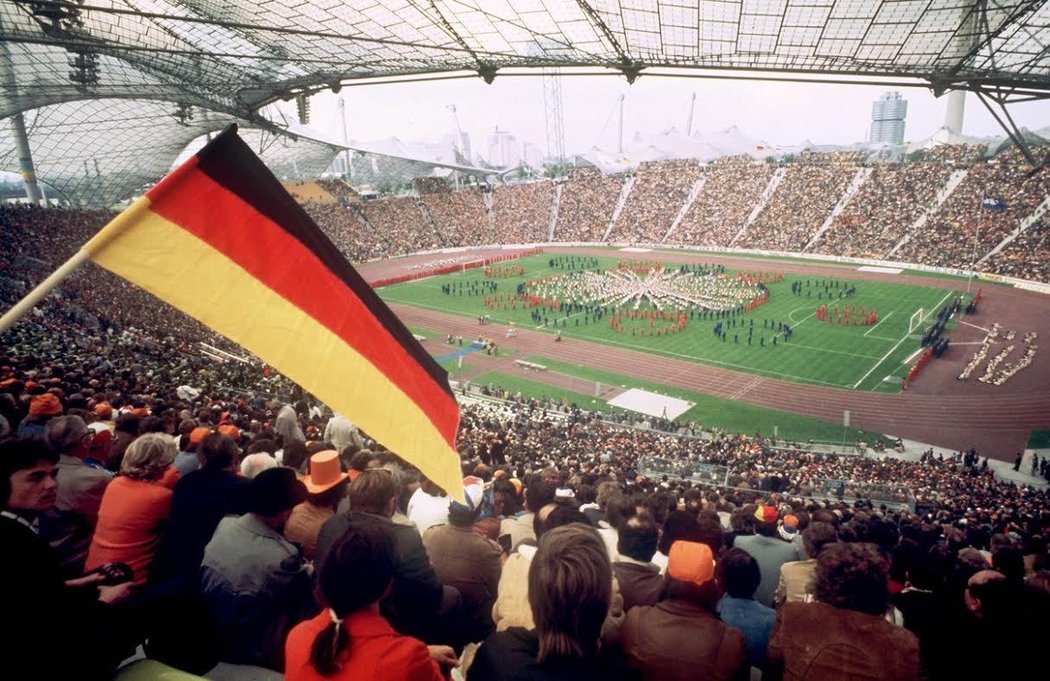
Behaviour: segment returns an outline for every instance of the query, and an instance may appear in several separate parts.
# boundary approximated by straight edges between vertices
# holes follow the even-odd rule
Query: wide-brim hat
[[[334,487],[348,478],[348,474],[342,472],[338,453],[334,450],[325,450],[315,454],[310,458],[309,473],[301,478],[308,492],[312,494],[320,494]]]

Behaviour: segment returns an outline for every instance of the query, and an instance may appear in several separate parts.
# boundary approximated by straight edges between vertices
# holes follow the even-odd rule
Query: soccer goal
[[[910,334],[920,329],[925,319],[924,308],[920,308],[914,312],[909,319],[909,327],[908,332]]]

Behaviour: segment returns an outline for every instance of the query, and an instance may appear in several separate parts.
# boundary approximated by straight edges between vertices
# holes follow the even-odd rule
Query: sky
[[[884,85],[837,85],[643,76],[630,86],[621,76],[564,76],[561,80],[566,151],[579,154],[595,146],[615,151],[617,144],[618,98],[624,96],[624,145],[637,133],[646,135],[685,129],[692,93],[697,94],[692,132],[721,130],[734,125],[746,134],[777,146],[792,146],[807,140],[817,144],[847,144],[865,141],[869,127],[872,102],[889,89]],[[496,126],[545,149],[546,133],[542,78],[534,76],[504,76],[489,85],[477,78],[450,81],[371,85],[344,87],[338,95],[325,91],[311,99],[311,126],[343,139],[337,99],[345,98],[350,139],[366,141],[393,136],[412,141],[436,140],[456,129],[449,106],[454,104],[461,128],[471,136],[473,148],[479,149]],[[947,97],[935,98],[926,88],[897,88],[908,102],[905,141],[916,141],[928,137],[943,124]],[[1002,136],[1002,130],[974,95],[967,94],[963,133],[975,136]],[[1033,130],[1050,126],[1050,101],[1012,105],[1010,111],[1019,125]]]

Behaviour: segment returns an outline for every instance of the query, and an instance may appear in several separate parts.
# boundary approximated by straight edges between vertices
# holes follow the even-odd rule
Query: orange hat
[[[787,526],[791,526],[797,528],[799,524],[799,519],[794,515],[788,514],[783,519],[783,525]]]
[[[325,492],[348,478],[348,474],[341,471],[339,455],[335,450],[326,450],[314,454],[310,459],[309,474],[300,478],[310,494],[319,494]]]
[[[701,586],[707,583],[713,578],[715,571],[715,562],[711,548],[703,543],[678,540],[673,543],[669,552],[667,574],[673,579]]]
[[[29,415],[34,416],[51,416],[60,414],[64,411],[62,405],[58,397],[51,393],[43,393],[32,398],[29,409]]]
[[[760,522],[769,524],[777,522],[778,514],[776,508],[770,505],[759,504],[754,514],[755,519]]]
[[[137,408],[133,408],[131,411],[132,414],[141,418],[147,417],[151,414],[149,407],[141,407]]]
[[[211,434],[211,429],[204,427],[197,427],[190,432],[189,441],[191,445],[199,444],[204,438]]]
[[[523,484],[521,480],[517,478],[510,478],[509,481],[514,487],[518,496],[520,496],[523,492]]]
[[[227,423],[218,426],[217,431],[222,434],[226,435],[236,440],[240,436],[240,432],[238,428],[232,424]]]
[[[95,405],[94,412],[99,419],[106,420],[111,420],[113,413],[113,407],[106,402],[101,402]]]

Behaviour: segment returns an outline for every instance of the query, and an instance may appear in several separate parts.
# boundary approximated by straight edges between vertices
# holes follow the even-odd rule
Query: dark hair
[[[587,656],[597,653],[602,625],[607,615],[612,592],[612,572],[604,542],[593,527],[575,523],[546,531],[540,541],[539,548],[529,567],[528,582],[528,596],[539,639],[538,661],[542,662],[550,656]]]
[[[695,515],[685,511],[673,511],[668,516],[663,527],[663,533],[658,544],[658,548],[662,554],[669,555],[671,545],[677,540],[692,541],[703,543],[703,534]]]
[[[45,461],[54,465],[58,462],[59,454],[51,450],[43,441],[36,439],[11,439],[0,444],[0,507],[6,508],[10,500],[11,488],[11,476],[16,472],[32,468],[40,462]]]
[[[870,543],[849,543],[837,542],[826,545],[817,558],[814,592],[817,600],[841,609],[846,609],[874,615],[884,615],[889,604],[888,565],[877,546]]]
[[[718,567],[722,583],[730,597],[743,599],[752,599],[761,581],[761,572],[756,559],[742,549],[734,548],[727,551],[721,558]]]
[[[236,461],[240,452],[235,441],[228,436],[220,433],[211,433],[202,440],[198,447],[198,454],[201,461],[201,468],[209,470],[222,470],[230,467]]]
[[[651,561],[656,551],[658,536],[658,529],[656,524],[648,514],[633,516],[620,526],[618,533],[618,541],[617,550],[623,555],[638,561],[647,562]]]
[[[151,416],[153,415],[140,419],[138,430],[138,434],[159,433],[166,433],[166,423],[164,419],[158,416]]]
[[[296,470],[302,471],[308,458],[308,452],[305,443],[293,440],[284,444],[282,455],[282,464]]]
[[[525,500],[530,512],[535,513],[548,504],[554,501],[555,495],[555,489],[541,479],[537,479],[526,487],[524,494]]]
[[[348,495],[350,509],[357,511],[380,514],[386,512],[387,505],[398,493],[397,485],[390,470],[381,468],[361,470],[350,485]]]
[[[372,460],[376,458],[375,454],[369,450],[364,449],[355,453],[350,459],[349,468],[353,470],[362,471],[362,472],[368,469],[368,465]]]
[[[390,527],[364,519],[351,519],[344,533],[331,550],[320,571],[318,587],[321,601],[326,604],[340,620],[379,600],[388,588],[393,577],[397,562],[396,540]],[[311,647],[310,663],[322,676],[332,676],[344,666],[336,660],[342,652],[350,648],[350,638],[346,628],[332,621],[318,634]]]
[[[812,523],[801,533],[804,548],[809,559],[816,559],[823,547],[838,540],[838,534],[834,526],[825,522],[818,521]]]
[[[707,545],[711,548],[713,554],[717,559],[721,554],[725,547],[725,533],[720,520],[716,513],[709,511],[701,511],[698,516],[697,521],[698,531],[699,529],[698,541]]]

